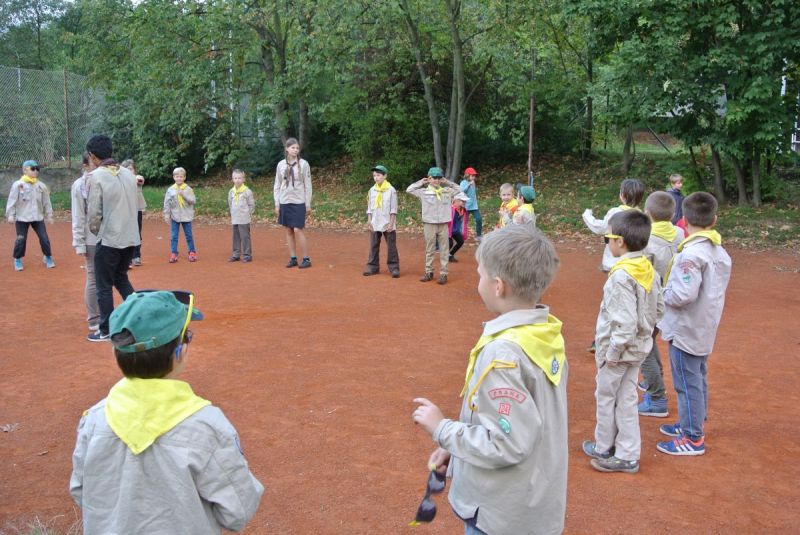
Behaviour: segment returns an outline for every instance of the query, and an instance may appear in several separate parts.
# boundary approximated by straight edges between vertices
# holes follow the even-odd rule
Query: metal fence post
[[[67,80],[67,72],[65,68],[63,71],[64,104],[66,137],[66,153],[67,165],[71,170],[71,138],[70,134],[69,111],[69,104]]]

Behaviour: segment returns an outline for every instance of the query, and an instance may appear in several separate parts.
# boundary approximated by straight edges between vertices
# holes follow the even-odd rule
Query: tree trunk
[[[422,43],[417,26],[411,15],[407,0],[399,0],[398,4],[402,12],[414,54],[416,66],[423,85],[424,97],[428,110],[432,134],[432,139],[436,166],[440,167],[444,167],[444,159],[442,153],[441,135],[439,127],[438,114],[431,81],[426,71],[425,64],[422,52]]]
[[[737,184],[738,196],[738,206],[748,206],[746,187],[745,171],[738,158],[734,156],[730,156],[733,166]]]
[[[308,133],[309,129],[308,118],[308,110],[305,99],[300,99],[299,102],[298,133],[299,143],[303,150],[307,150],[309,146],[309,138]]]
[[[689,150],[693,166],[693,170],[701,190],[707,189],[705,184],[704,175],[701,171],[696,159],[692,146],[690,144]]]
[[[755,149],[751,164],[752,188],[752,204],[757,207],[761,205],[760,178],[761,174],[760,169],[761,160],[759,151]]]
[[[713,184],[714,194],[719,203],[723,203],[727,201],[724,187],[721,158],[720,155],[713,145],[711,146],[712,156]]]
[[[261,67],[264,73],[270,88],[274,88],[276,76],[273,50],[266,40],[265,36],[261,36]],[[289,137],[288,124],[286,117],[287,103],[281,98],[274,103],[272,108],[274,125],[278,132],[283,146],[286,141]],[[261,34],[259,28],[255,30]]]
[[[466,95],[463,56],[463,42],[461,38],[458,25],[461,9],[461,0],[445,0],[449,15],[448,19],[450,30],[453,53],[453,82],[454,90],[451,94],[452,99],[450,120],[452,128],[449,128],[447,174],[448,179],[455,181],[458,177],[461,163],[463,140],[466,118],[466,105],[467,99]]]
[[[586,113],[584,131],[583,145],[581,151],[582,158],[587,160],[591,156],[593,141],[593,100],[591,96],[587,94],[586,101]],[[588,87],[593,83],[593,59],[590,39],[587,43],[587,48],[586,67]],[[590,16],[589,23],[590,32],[592,28],[592,21]]]
[[[623,165],[622,167],[623,175],[627,177],[630,172],[633,163],[634,157],[631,152],[632,147],[633,143],[633,127],[629,126],[626,131],[626,135],[623,150]]]

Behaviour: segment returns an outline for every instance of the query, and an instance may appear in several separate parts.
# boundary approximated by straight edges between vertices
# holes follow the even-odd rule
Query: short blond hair
[[[505,183],[501,185],[499,191],[501,195],[505,192],[509,192],[509,191],[513,194],[514,190],[514,186],[509,183]]]
[[[683,179],[682,175],[678,174],[671,174],[669,178],[669,180],[670,184],[674,184],[673,185],[679,181],[682,181]]]
[[[231,175],[232,179],[236,174],[241,175],[242,179],[246,181],[246,173],[242,170],[238,168],[234,168],[231,173]]]
[[[172,173],[174,176],[176,173],[181,174],[185,177],[186,177],[186,170],[182,167],[175,167]]]
[[[532,225],[509,225],[484,236],[475,254],[476,259],[490,277],[498,277],[510,286],[512,293],[517,297],[537,303],[552,281],[560,263],[559,257],[549,239]]]

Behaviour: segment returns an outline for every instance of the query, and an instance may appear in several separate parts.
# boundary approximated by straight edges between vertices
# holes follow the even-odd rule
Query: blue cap
[[[25,167],[39,167],[39,164],[34,160],[26,160],[22,165],[23,169]]]
[[[444,176],[442,171],[441,168],[437,167],[431,167],[428,172],[428,176],[433,177],[437,177],[441,178]]]

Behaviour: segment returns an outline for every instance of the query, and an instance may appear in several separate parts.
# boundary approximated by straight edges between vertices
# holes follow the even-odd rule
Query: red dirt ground
[[[474,248],[466,248],[451,268],[450,283],[445,287],[417,282],[423,267],[422,237],[405,233],[399,237],[402,277],[395,281],[386,274],[365,279],[361,273],[367,250],[367,235],[309,230],[313,269],[284,269],[287,254],[280,228],[254,228],[255,261],[250,265],[228,264],[230,227],[207,225],[195,229],[200,261],[167,264],[168,233],[163,223],[145,222],[144,264],[130,275],[135,287],[192,288],[207,319],[192,326],[196,335],[185,377],[202,396],[218,404],[237,428],[252,470],[267,488],[261,506],[246,533],[459,533],[462,529],[443,497],[438,499],[440,515],[429,527],[407,528],[423,492],[431,440],[410,421],[414,396],[425,396],[440,404],[449,416],[457,415],[466,357],[489,315],[477,297]],[[799,351],[800,263],[797,254],[733,251],[734,272],[715,352],[710,361],[710,406],[705,457],[676,459],[656,452],[660,419],[642,418],[643,451],[639,475],[595,473],[580,449],[581,440],[592,437],[594,422],[594,359],[584,350],[592,335],[604,276],[597,270],[601,248],[557,241],[563,267],[544,299],[563,322],[569,362],[570,470],[566,527],[568,533],[697,531],[705,533],[791,532],[798,527],[800,450],[796,412],[800,399],[796,359]],[[0,532],[13,532],[35,516],[64,530],[79,517],[67,490],[76,425],[82,411],[103,397],[119,375],[108,345],[85,342],[81,260],[70,250],[69,224],[61,222],[49,227],[58,268],[47,271],[39,260],[38,244],[31,234],[25,272],[13,273],[10,255],[13,231],[10,225],[0,227],[0,242],[9,255],[0,264],[0,386],[0,424],[20,423],[17,430],[0,434]],[[674,394],[669,409],[676,415]]]

